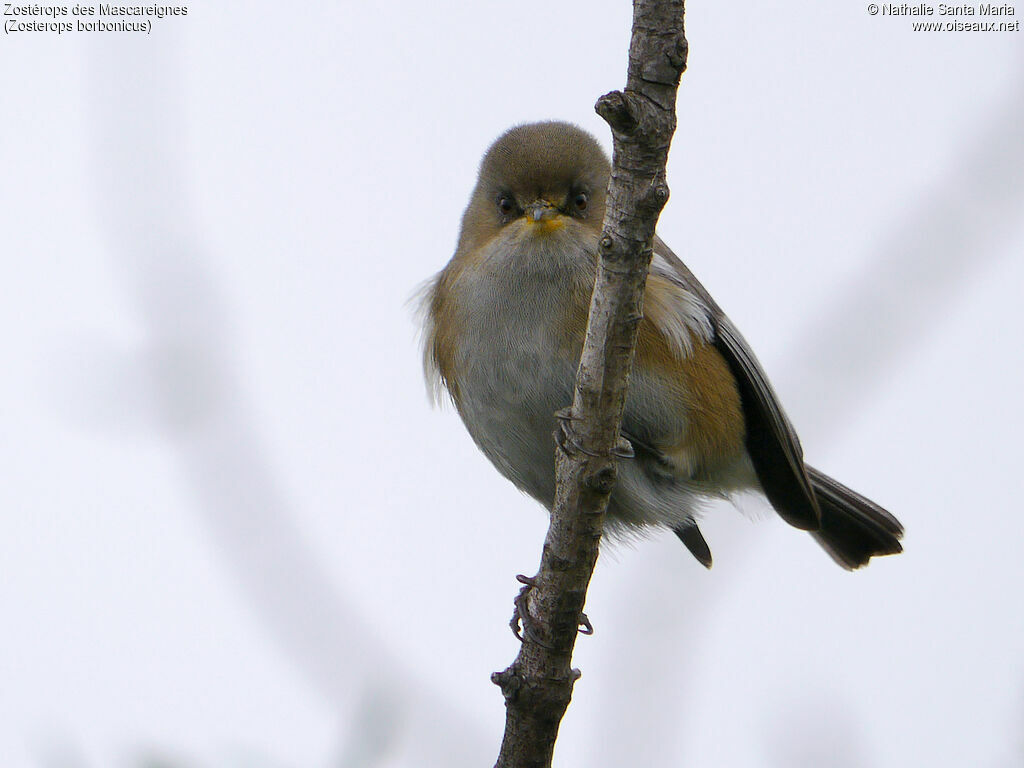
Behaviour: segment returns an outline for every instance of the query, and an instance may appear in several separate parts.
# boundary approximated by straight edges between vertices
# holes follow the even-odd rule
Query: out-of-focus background
[[[428,408],[409,296],[449,258],[482,150],[510,124],[547,117],[575,121],[611,144],[593,101],[624,83],[630,3],[233,3],[189,4],[187,17],[155,19],[151,33],[7,33],[0,42],[0,292],[0,762],[5,768],[168,767],[380,768],[492,765],[505,712],[489,674],[509,664],[518,647],[507,626],[518,573],[534,572],[547,522],[543,510],[500,478],[476,451],[453,411]],[[850,575],[755,500],[712,508],[704,525],[716,566],[706,573],[670,534],[603,552],[587,603],[597,634],[578,643],[579,682],[555,752],[558,766],[985,766],[1024,766],[1024,524],[1020,441],[1024,259],[1024,37],[1021,33],[913,32],[911,18],[869,14],[865,3],[691,3],[686,21],[691,47],[669,172],[672,195],[659,228],[757,348],[803,438],[809,460],[890,508],[906,524],[906,553]]]

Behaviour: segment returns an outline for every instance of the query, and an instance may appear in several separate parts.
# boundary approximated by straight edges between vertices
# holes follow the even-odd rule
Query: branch
[[[615,457],[628,451],[619,434],[638,326],[642,316],[642,299],[658,217],[669,196],[665,170],[670,143],[676,126],[675,103],[679,79],[686,66],[687,48],[683,24],[684,0],[635,0],[626,89],[604,95],[595,106],[613,131],[613,163],[600,250],[600,262],[591,303],[589,321],[571,408],[559,414],[560,426],[556,434],[556,493],[538,574],[527,583],[516,604],[526,630],[521,650],[510,668],[491,677],[501,688],[506,702],[506,728],[496,768],[546,768],[550,766],[558,729],[580,672],[571,668],[571,657],[579,624],[590,627],[582,611],[598,552],[608,500],[616,479]]]

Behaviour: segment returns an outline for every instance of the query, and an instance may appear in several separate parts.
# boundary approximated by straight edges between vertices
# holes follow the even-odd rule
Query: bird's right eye
[[[511,197],[503,196],[498,200],[498,208],[501,213],[506,216],[511,214],[515,209],[515,204]]]

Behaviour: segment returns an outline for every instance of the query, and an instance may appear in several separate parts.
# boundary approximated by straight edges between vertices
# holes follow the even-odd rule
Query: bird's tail
[[[872,556],[890,555],[902,552],[900,541],[904,528],[897,519],[884,509],[846,487],[827,475],[807,465],[807,470],[821,513],[821,528],[811,534],[814,538],[839,565],[850,570],[866,565]]]

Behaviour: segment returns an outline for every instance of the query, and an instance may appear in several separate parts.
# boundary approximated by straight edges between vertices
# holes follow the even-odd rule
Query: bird
[[[450,262],[427,283],[422,297],[424,370],[435,399],[446,390],[472,439],[498,472],[549,509],[555,496],[554,432],[557,412],[571,404],[596,273],[611,166],[597,139],[571,122],[550,121],[518,125],[504,132],[484,154]],[[619,459],[618,479],[608,500],[605,534],[624,540],[659,529],[670,529],[702,566],[712,567],[712,553],[698,525],[710,501],[759,491],[787,524],[808,532],[839,566],[854,571],[874,557],[902,552],[903,525],[888,511],[805,462],[800,441],[762,367],[742,335],[684,263],[655,234],[620,433],[632,445],[631,456]]]

